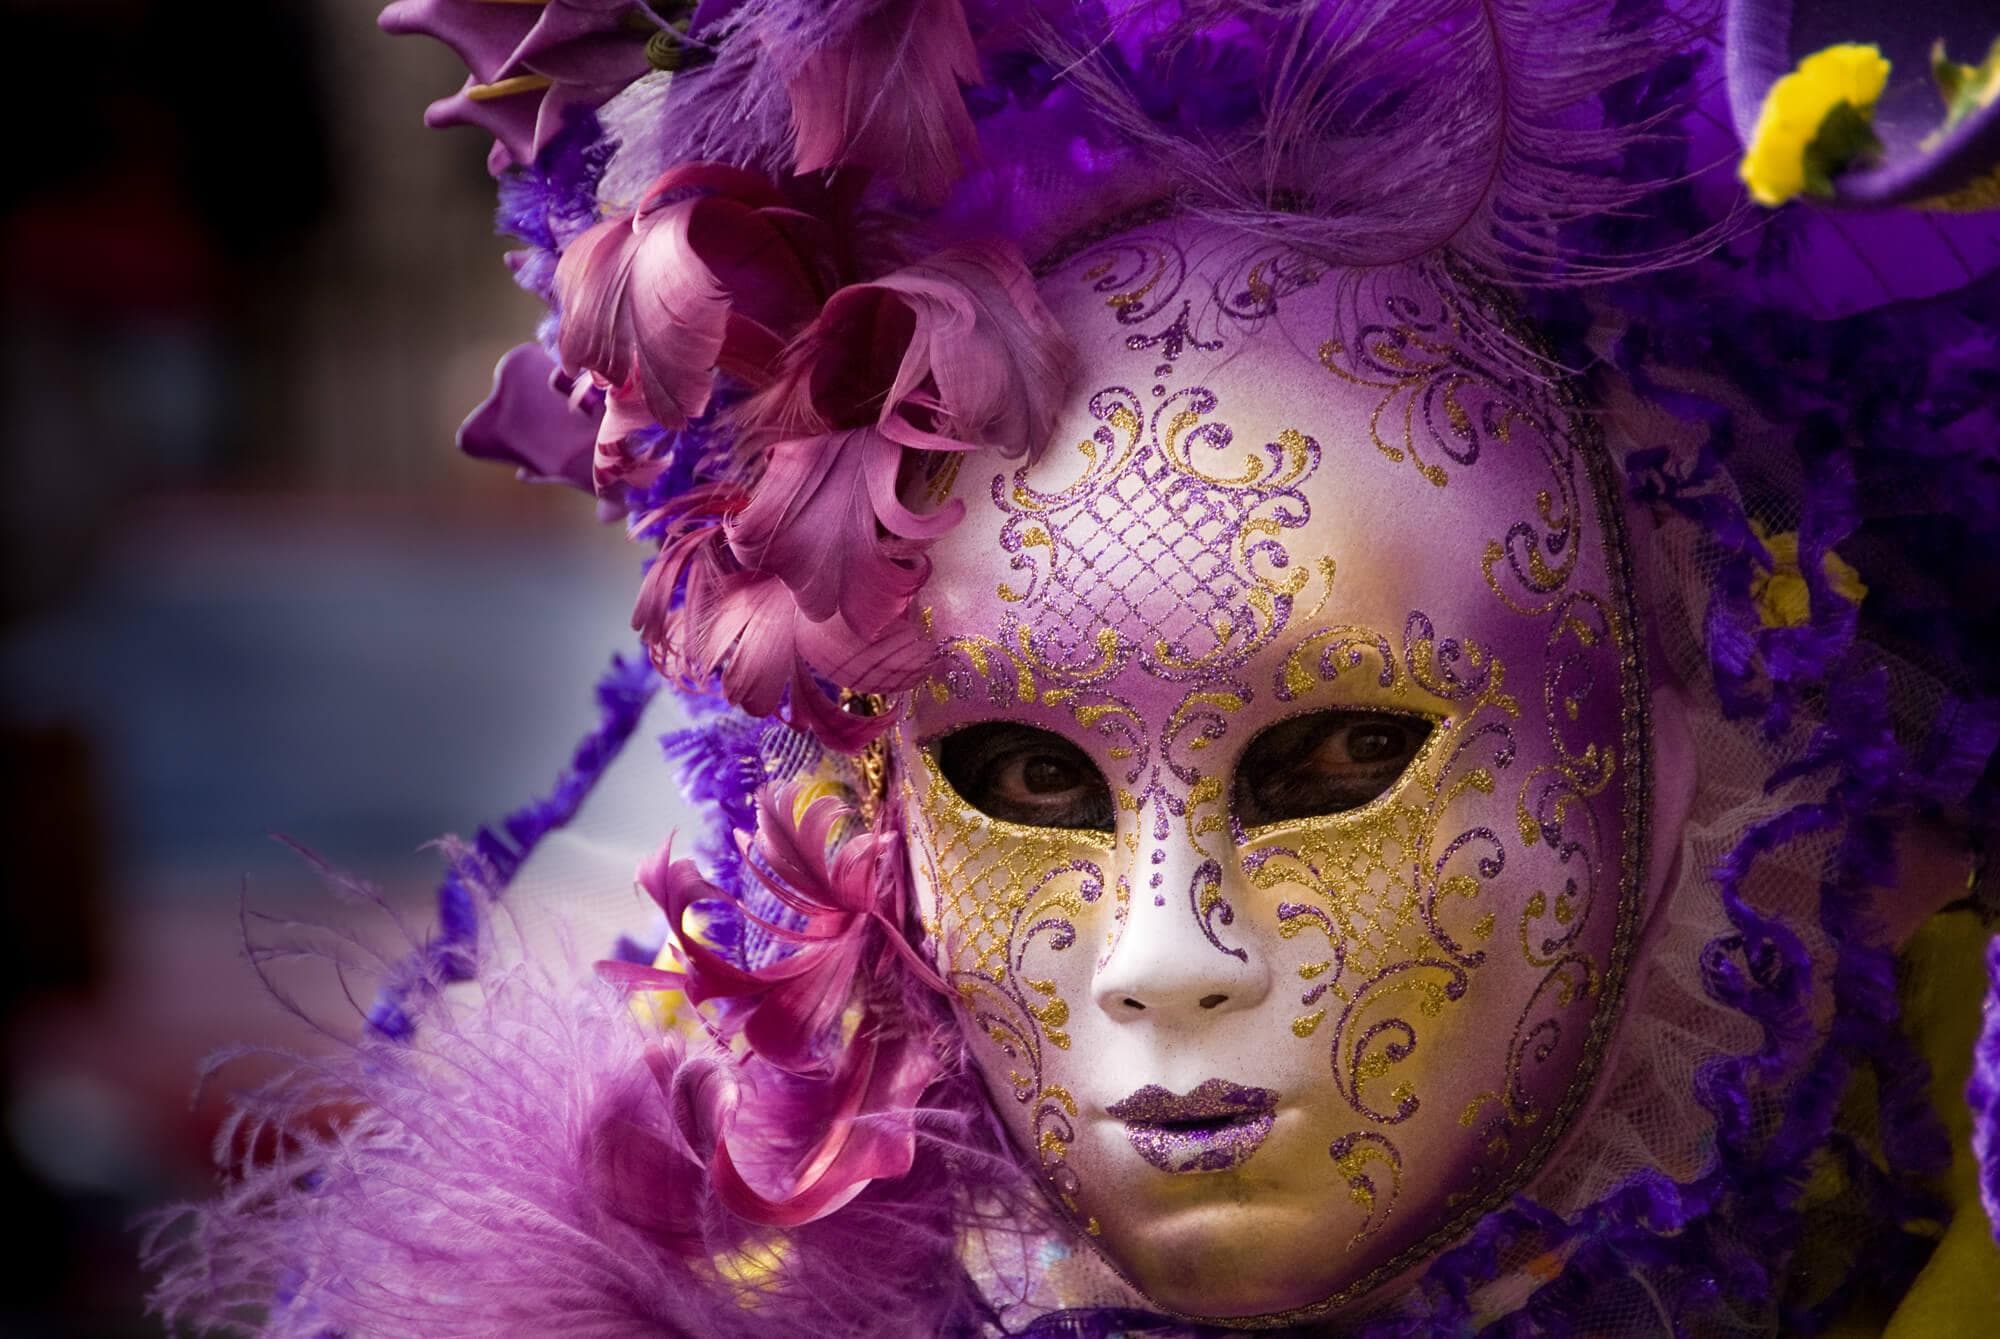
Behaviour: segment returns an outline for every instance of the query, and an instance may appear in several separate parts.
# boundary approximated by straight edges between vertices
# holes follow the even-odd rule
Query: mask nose
[[[1232,852],[1224,849],[1221,860],[1196,851],[1178,831],[1167,838],[1143,841],[1125,874],[1131,888],[1126,922],[1095,975],[1092,994],[1099,1009],[1116,1023],[1148,1021],[1197,1024],[1208,1017],[1255,1007],[1270,993],[1271,975],[1249,912],[1253,895]]]

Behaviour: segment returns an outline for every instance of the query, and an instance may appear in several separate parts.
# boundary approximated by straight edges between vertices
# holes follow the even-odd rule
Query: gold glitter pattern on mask
[[[1421,1099],[1407,1082],[1394,1081],[1385,1104],[1375,1100],[1372,1087],[1418,1050],[1415,1025],[1386,1013],[1383,1006],[1408,999],[1423,1017],[1433,1018],[1464,995],[1472,970],[1484,961],[1488,917],[1457,910],[1478,907],[1485,882],[1501,870],[1505,849],[1492,830],[1477,826],[1455,833],[1442,825],[1463,794],[1492,795],[1498,772],[1513,763],[1519,703],[1505,688],[1505,665],[1482,651],[1469,679],[1454,668],[1471,654],[1459,642],[1439,642],[1429,619],[1419,613],[1407,620],[1401,657],[1389,654],[1387,637],[1363,628],[1342,628],[1337,638],[1306,637],[1300,648],[1331,647],[1325,678],[1363,671],[1364,654],[1379,657],[1380,671],[1367,675],[1378,689],[1447,698],[1456,708],[1432,733],[1392,790],[1355,810],[1292,821],[1250,832],[1242,863],[1252,885],[1271,896],[1281,939],[1323,935],[1330,959],[1316,956],[1296,970],[1305,987],[1293,1034],[1312,1038],[1330,1020],[1328,1046],[1340,1090],[1357,1112],[1377,1122],[1400,1123],[1416,1113]],[[1279,670],[1279,688],[1297,695],[1317,685],[1321,676],[1303,674],[1296,652]]]
[[[1075,922],[1083,918],[1085,904],[1099,900],[1106,883],[1102,866],[1111,844],[1108,834],[1032,827],[998,821],[971,807],[954,792],[926,750],[909,751],[922,760],[923,774],[912,800],[922,817],[923,855],[939,903],[928,912],[938,924],[953,927],[943,961],[953,979],[969,972],[998,985],[1008,982],[1036,934],[1049,931],[1049,947],[1061,952],[1073,943]],[[1042,992],[1054,1006],[1063,1004],[1048,989]],[[1047,1024],[1053,1008],[1037,1015]]]

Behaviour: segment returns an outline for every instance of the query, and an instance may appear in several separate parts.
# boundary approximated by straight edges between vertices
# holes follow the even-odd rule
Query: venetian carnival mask
[[[1528,372],[1494,300],[1445,266],[1326,273],[1293,254],[1171,220],[1148,224],[1045,266],[1040,294],[1082,351],[1056,439],[1033,467],[976,454],[927,480],[932,500],[963,499],[966,519],[936,547],[920,616],[945,653],[892,741],[920,914],[995,1105],[1076,1230],[1156,1304],[1182,1315],[1273,1322],[1340,1308],[1432,1256],[1536,1174],[1584,1105],[1611,1036],[1643,909],[1648,736],[1626,551],[1604,459],[1561,389]]]

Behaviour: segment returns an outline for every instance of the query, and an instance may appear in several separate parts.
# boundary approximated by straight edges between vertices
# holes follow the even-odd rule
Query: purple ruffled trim
[[[545,836],[569,823],[628,740],[661,682],[646,659],[615,655],[595,686],[599,722],[578,744],[569,764],[545,796],[511,812],[495,827],[481,826],[468,848],[454,854],[448,872],[437,888],[438,928],[382,989],[366,1020],[370,1031],[389,1040],[406,1041],[415,1033],[413,997],[436,989],[440,984],[470,980],[476,975],[483,899],[499,895]]]
[[[2000,1243],[2000,934],[1990,940],[1987,953],[1988,987],[1984,1002],[1984,1021],[1965,1095],[1972,1112],[1972,1147],[1978,1164],[1980,1196],[1994,1240]]]

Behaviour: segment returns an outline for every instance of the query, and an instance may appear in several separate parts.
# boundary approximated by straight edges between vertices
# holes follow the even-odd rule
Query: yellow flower
[[[1752,527],[1771,555],[1772,567],[1753,577],[1749,591],[1764,627],[1799,627],[1810,619],[1810,594],[1799,564],[1799,539],[1796,531],[1771,532],[1755,521]],[[1833,593],[1856,605],[1868,593],[1856,569],[1830,550],[1823,556],[1822,570]]]
[[[1837,44],[1807,56],[1794,71],[1777,80],[1765,96],[1754,133],[1739,168],[1739,176],[1758,203],[1774,207],[1804,192],[1824,193],[1830,188],[1826,177],[1873,143],[1871,125],[1874,108],[1885,86],[1891,66],[1874,44]]]

